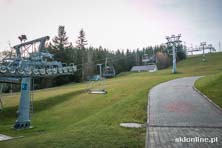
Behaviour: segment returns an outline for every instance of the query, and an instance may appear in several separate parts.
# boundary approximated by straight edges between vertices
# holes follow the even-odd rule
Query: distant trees
[[[186,59],[186,46],[180,45],[179,44],[176,48],[176,54],[177,52],[176,59],[177,57],[177,62],[181,60]],[[173,50],[172,52],[172,47],[165,47],[164,52],[165,50],[165,54],[166,52],[170,58],[172,58]]]
[[[186,49],[187,51],[186,46],[180,45],[179,47],[178,45],[177,52],[177,58],[179,61],[185,59],[186,59],[187,54],[186,56]]]
[[[128,71],[133,67],[131,66],[142,65],[142,58],[144,54],[148,54],[149,58],[153,58],[153,62],[156,62],[159,69],[166,68],[172,64],[171,54],[171,50],[164,45],[156,46],[152,47],[152,46],[145,47],[141,50],[142,49],[131,49],[123,50],[119,49],[115,51],[112,51],[102,47],[103,46],[95,47],[86,47],[87,43],[85,30],[81,29],[78,36],[76,43],[76,47],[70,42],[65,30],[65,26],[58,26],[58,33],[51,41],[47,48],[50,53],[54,54],[54,59],[61,62],[66,63],[74,63],[77,67],[77,71],[74,75],[68,76],[63,76],[52,78],[39,78],[35,79],[35,88],[41,88],[61,85],[66,83],[73,82],[78,82],[86,80],[87,76],[99,73],[96,64],[103,64],[104,68],[106,57],[108,60],[108,65],[114,66],[117,74],[126,71]],[[177,48],[177,61],[186,58],[186,49],[183,45]],[[7,52],[2,52],[0,55],[2,57],[6,55],[11,55]]]

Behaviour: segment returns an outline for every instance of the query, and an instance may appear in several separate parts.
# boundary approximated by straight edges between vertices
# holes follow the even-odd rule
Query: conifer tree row
[[[97,47],[87,47],[87,37],[85,32],[82,28],[80,31],[77,39],[70,39],[73,41],[71,42],[65,31],[65,26],[59,26],[58,30],[58,34],[54,37],[52,39],[48,47],[47,47],[50,53],[54,54],[54,59],[60,61],[64,63],[73,63],[77,65],[78,71],[72,76],[49,78],[46,79],[42,78],[35,80],[36,84],[35,88],[40,88],[56,86],[72,82],[77,82],[86,81],[87,77],[95,74],[98,74],[98,70],[96,64],[105,64],[106,57],[108,60],[108,64],[114,66],[117,74],[126,71],[128,71],[133,67],[131,66],[142,65],[142,56],[147,53],[149,57],[156,58],[154,59],[159,69],[165,68],[171,65],[171,61],[172,55],[171,56],[172,49],[168,49],[165,45],[161,45],[152,47],[152,46],[145,47],[141,49],[129,49],[121,50],[123,49],[118,49],[114,51],[111,49],[107,49],[101,46]],[[177,61],[181,60],[186,58],[186,54],[185,47],[181,45],[177,50]],[[2,52],[0,55],[5,55]]]

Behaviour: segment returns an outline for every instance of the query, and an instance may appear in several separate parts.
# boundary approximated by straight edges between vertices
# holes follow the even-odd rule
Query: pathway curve
[[[156,86],[152,88],[149,94],[148,113],[148,118],[147,123],[148,123],[146,139],[146,147],[153,148],[164,147],[176,147],[174,148],[183,147],[198,147],[202,148],[207,147],[222,147],[222,111],[217,108],[207,100],[197,93],[193,88],[194,82],[200,77],[187,77],[169,81]],[[203,139],[201,138],[208,138],[210,142],[197,142]],[[195,142],[187,142],[192,139]],[[211,143],[216,140],[218,142]],[[177,142],[182,141],[184,142]]]

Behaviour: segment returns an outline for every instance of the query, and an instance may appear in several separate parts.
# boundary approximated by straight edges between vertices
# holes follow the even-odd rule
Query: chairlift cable
[[[127,55],[123,57],[119,57],[123,55],[120,55],[116,57],[111,58],[107,58],[108,59],[112,59],[112,63],[114,61],[118,61],[118,60],[126,58],[131,56],[135,56],[132,54],[128,55]],[[80,65],[91,66],[96,66],[96,64],[85,63],[83,64],[78,64],[75,66],[82,66]],[[105,60],[106,58],[102,59],[98,60],[95,61],[91,61],[93,62]],[[77,70],[83,69],[81,68],[77,68]],[[114,59],[116,60],[113,60]]]

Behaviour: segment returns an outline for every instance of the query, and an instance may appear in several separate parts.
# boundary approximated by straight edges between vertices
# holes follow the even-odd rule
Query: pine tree
[[[71,48],[72,48],[72,44],[68,41],[68,36],[66,35],[65,26],[59,26],[58,31],[58,35],[53,38],[51,43],[50,44],[49,49],[54,55],[55,59],[63,62],[66,62],[70,61],[70,54],[66,51]]]
[[[76,40],[77,46],[79,49],[85,49],[85,47],[87,44],[87,40],[85,38],[85,33],[83,29],[81,29],[79,33],[79,36],[77,42]]]
[[[68,43],[68,38],[66,34],[65,27],[66,26],[59,26],[58,31],[58,36],[55,36],[52,40],[53,44],[52,45],[53,49],[61,50],[65,50],[63,49],[68,48],[72,46],[72,45],[69,41]]]
[[[85,62],[86,60],[86,52],[85,47],[87,44],[87,40],[85,38],[85,33],[83,29],[81,29],[79,33],[79,36],[77,42],[76,40],[77,46],[81,51],[82,63],[82,80],[85,80],[86,74],[85,76],[86,68]]]

